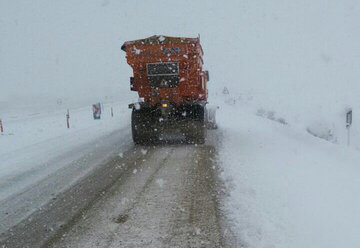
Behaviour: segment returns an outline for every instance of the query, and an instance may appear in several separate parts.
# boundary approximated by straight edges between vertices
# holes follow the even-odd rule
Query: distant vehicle
[[[209,79],[209,75],[208,71],[203,71],[203,52],[200,42],[200,37],[194,38],[188,38],[161,36],[154,35],[148,38],[125,42],[121,48],[126,52],[127,63],[133,68],[133,77],[130,78],[130,87],[132,91],[137,91],[140,97],[143,101],[128,105],[132,110],[132,136],[135,143],[142,144],[158,141],[161,134],[172,132],[176,129],[181,131],[187,143],[197,143],[201,144],[205,142],[206,134],[206,125],[207,115],[206,111],[207,97],[207,83]]]

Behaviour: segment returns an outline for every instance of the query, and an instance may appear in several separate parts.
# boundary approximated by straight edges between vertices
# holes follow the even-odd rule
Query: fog
[[[157,34],[195,37],[200,33],[204,52],[205,67],[211,72],[210,93],[210,100],[226,85],[232,94],[248,94],[262,104],[269,105],[280,111],[285,104],[287,110],[300,114],[311,109],[322,109],[331,103],[338,102],[339,111],[345,106],[358,106],[360,85],[358,81],[360,77],[360,11],[359,2],[355,0],[339,1],[280,1],[181,1],[177,2],[163,1],[136,1],[132,0],[114,1],[107,0],[95,1],[20,1],[0,0],[0,109],[23,105],[52,105],[59,99],[72,104],[88,104],[95,101],[116,101],[120,99],[135,99],[137,95],[129,91],[129,78],[132,73],[131,68],[126,64],[125,53],[119,49],[124,41],[142,38]]]

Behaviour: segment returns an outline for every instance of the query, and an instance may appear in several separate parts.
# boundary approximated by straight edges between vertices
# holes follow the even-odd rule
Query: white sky
[[[288,97],[297,99],[290,104],[313,101],[317,98],[324,102],[334,100],[356,102],[360,91],[359,81],[360,75],[360,8],[358,0],[335,1],[323,0],[312,1],[308,0],[290,1],[286,0],[203,1],[124,0],[120,1],[102,0],[53,1],[43,0],[0,0],[0,101],[10,104],[31,98],[36,100],[57,98],[78,99],[99,99],[107,95],[120,98],[129,94],[129,78],[132,73],[120,48],[124,41],[146,37],[156,34],[179,36],[196,36],[200,33],[205,55],[205,63],[211,74],[210,91],[220,90],[225,84],[233,92],[258,92],[270,98],[278,98],[279,104],[289,101]]]

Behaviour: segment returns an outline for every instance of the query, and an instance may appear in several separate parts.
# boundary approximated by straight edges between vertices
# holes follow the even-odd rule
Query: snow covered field
[[[43,177],[48,173],[47,168],[52,166],[45,166],[49,160],[69,152],[84,144],[95,147],[101,143],[101,139],[114,131],[129,126],[129,111],[126,105],[118,103],[104,105],[104,112],[101,120],[93,120],[91,106],[80,108],[70,110],[70,129],[67,129],[66,122],[66,110],[61,111],[57,110],[50,112],[22,113],[10,116],[4,119],[3,118],[4,132],[0,137],[0,154],[1,158],[0,173],[0,180],[1,184],[15,177],[20,173],[28,172],[41,166]],[[114,117],[110,117],[110,107],[113,107],[114,113]],[[76,153],[77,157],[85,154]],[[0,194],[0,201],[4,195]],[[52,168],[53,170],[59,168]]]

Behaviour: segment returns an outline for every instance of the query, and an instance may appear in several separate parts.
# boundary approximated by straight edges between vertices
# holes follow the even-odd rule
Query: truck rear
[[[164,134],[172,133],[179,131],[188,143],[197,143],[201,144],[205,142],[206,134],[206,122],[207,84],[209,77],[209,73],[203,70],[203,52],[200,42],[200,38],[188,38],[161,36],[151,36],[149,38],[125,42],[122,48],[126,53],[127,63],[133,68],[133,77],[130,78],[130,87],[132,91],[137,91],[142,101],[128,105],[132,110],[132,133],[134,142],[138,144],[152,143],[162,139]]]

